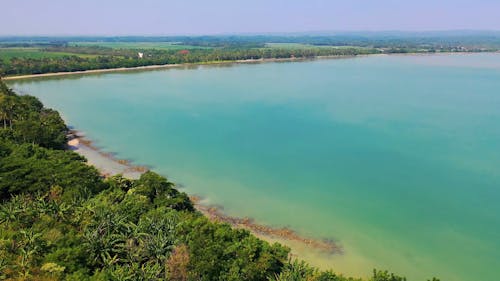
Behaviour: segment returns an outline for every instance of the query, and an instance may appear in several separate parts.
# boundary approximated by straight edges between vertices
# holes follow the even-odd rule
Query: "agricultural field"
[[[294,49],[300,49],[316,47],[316,46],[308,44],[298,43],[267,43],[266,42],[265,47],[272,48]]]
[[[195,49],[208,49],[209,47],[186,45],[179,44],[176,42],[70,42],[69,45],[72,46],[95,46],[106,47],[116,49],[149,49],[170,50]]]
[[[342,46],[322,45],[316,45],[301,43],[266,43],[265,46],[267,48],[291,49],[304,49],[325,48],[334,48],[338,49],[353,48],[357,48],[362,49],[366,47],[354,46]]]
[[[18,58],[29,58],[33,59],[50,58],[56,58],[66,56],[78,56],[88,58],[95,57],[96,55],[83,54],[79,54],[63,52],[49,52],[39,48],[29,48],[18,47],[14,48],[0,48],[0,60],[9,61],[13,58],[17,57]]]

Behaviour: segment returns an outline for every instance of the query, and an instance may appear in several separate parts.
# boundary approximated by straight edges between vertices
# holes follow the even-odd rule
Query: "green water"
[[[9,83],[17,90],[37,96],[48,106],[59,110],[69,124],[83,131],[101,147],[138,164],[146,164],[184,186],[189,193],[203,196],[211,203],[222,205],[229,215],[254,217],[258,222],[276,226],[289,226],[305,235],[338,240],[345,250],[345,254],[329,256],[305,249],[298,250],[311,262],[349,274],[367,276],[373,267],[389,269],[417,281],[436,276],[444,280],[498,280],[500,258],[500,54],[475,54],[470,55],[396,56],[376,56],[347,59],[192,68],[130,73],[117,73],[56,79],[30,80]]]

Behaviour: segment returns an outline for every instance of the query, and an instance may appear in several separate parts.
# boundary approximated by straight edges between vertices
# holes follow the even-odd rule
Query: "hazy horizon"
[[[105,38],[120,37],[190,37],[217,36],[368,36],[389,35],[393,36],[444,35],[448,36],[463,35],[500,35],[500,29],[496,30],[466,29],[451,29],[449,30],[417,30],[413,31],[395,30],[375,30],[371,31],[363,30],[355,30],[347,31],[341,30],[337,31],[333,30],[329,31],[322,30],[300,31],[274,32],[234,32],[212,33],[202,33],[198,34],[194,33],[164,34],[94,34],[0,34],[0,38],[17,37],[101,37]]]
[[[0,36],[165,36],[273,34],[308,33],[404,32],[465,31],[500,31],[500,21],[496,13],[500,10],[500,3],[493,0],[480,0],[473,2],[461,0],[445,0],[439,1],[423,0],[417,3],[403,3],[393,0],[384,0],[368,3],[360,0],[348,1],[325,1],[321,0],[303,1],[287,1],[279,0],[271,1],[257,0],[250,3],[243,3],[227,0],[178,2],[154,0],[140,2],[127,0],[121,1],[113,0],[104,2],[95,0],[75,1],[52,0],[48,1],[18,0],[4,4],[0,25],[4,27],[0,31]]]

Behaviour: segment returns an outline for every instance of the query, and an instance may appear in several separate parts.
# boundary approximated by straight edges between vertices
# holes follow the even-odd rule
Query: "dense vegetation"
[[[179,64],[186,63],[206,63],[254,59],[285,58],[311,58],[319,56],[339,56],[378,53],[380,51],[373,49],[349,48],[313,48],[295,49],[261,48],[250,49],[242,48],[224,48],[210,49],[202,48],[185,50],[139,49],[118,49],[95,46],[69,46],[67,47],[51,47],[42,50],[47,53],[66,53],[75,55],[59,56],[49,56],[37,58],[23,56],[0,60],[0,75],[10,75],[33,74],[60,72],[70,72],[86,70],[118,68],[123,67],[135,67],[153,65]],[[86,57],[81,54],[94,55],[94,57]],[[143,53],[143,57],[139,58],[137,53]]]
[[[252,59],[287,58],[311,58],[321,56],[338,56],[383,53],[404,53],[465,52],[496,51],[500,49],[500,34],[495,32],[470,33],[466,32],[452,33],[387,33],[358,33],[327,35],[316,34],[308,35],[299,34],[293,35],[265,35],[245,36],[241,35],[213,36],[124,37],[0,37],[0,43],[0,75],[18,75],[103,69],[186,63],[208,63]],[[269,47],[269,43],[286,43],[279,47]],[[285,44],[295,44],[294,48],[288,48]],[[143,57],[139,57],[137,53],[144,53]],[[1,52],[8,48],[9,52]]]
[[[245,230],[235,229],[226,224],[212,222],[195,210],[192,203],[186,194],[176,190],[173,183],[152,172],[146,172],[138,180],[130,180],[119,176],[103,179],[95,168],[86,164],[85,159],[71,151],[64,150],[66,127],[57,112],[46,108],[34,97],[16,95],[0,81],[0,180],[0,280],[233,280],[328,281],[355,281],[360,279],[347,278],[329,271],[323,272],[309,266],[303,262],[289,260],[289,249],[278,244],[270,244],[258,239]],[[370,281],[401,281],[405,279],[383,271],[374,271]]]

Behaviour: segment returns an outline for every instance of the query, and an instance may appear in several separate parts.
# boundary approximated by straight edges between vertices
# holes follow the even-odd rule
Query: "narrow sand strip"
[[[92,144],[92,142],[86,139],[78,132],[72,131],[69,135],[68,148],[73,151],[83,156],[88,160],[88,164],[95,166],[101,173],[105,177],[121,174],[125,177],[133,179],[139,178],[142,173],[148,170],[146,167],[132,165],[129,161],[117,159],[111,154],[102,152]]]

